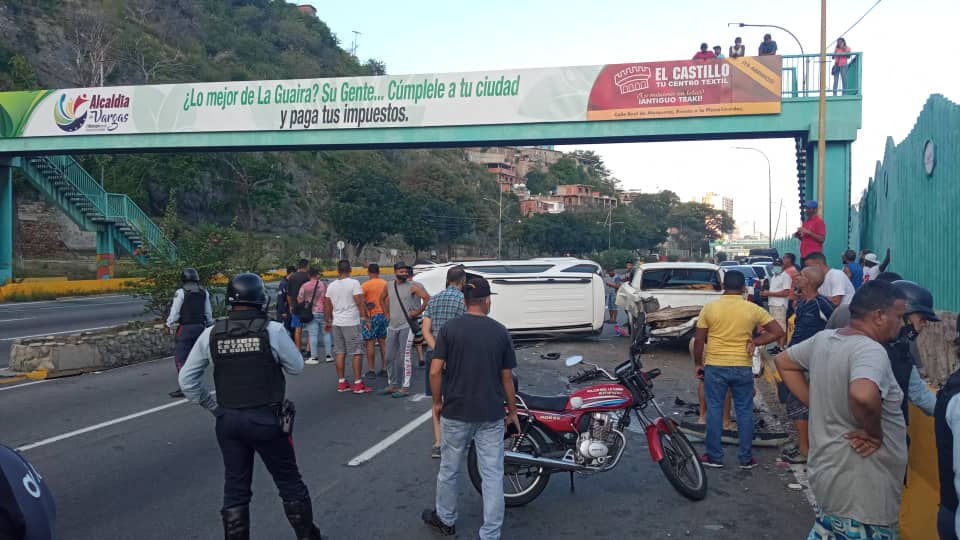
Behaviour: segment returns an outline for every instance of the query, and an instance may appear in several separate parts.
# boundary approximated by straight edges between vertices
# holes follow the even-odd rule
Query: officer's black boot
[[[284,510],[289,521],[295,532],[297,540],[322,540],[321,534],[319,530],[313,522],[312,505],[310,498],[307,497],[303,499],[288,501],[283,501]]]
[[[249,509],[248,505],[239,505],[221,510],[222,517],[225,536],[225,540],[249,540],[250,536],[249,521]]]

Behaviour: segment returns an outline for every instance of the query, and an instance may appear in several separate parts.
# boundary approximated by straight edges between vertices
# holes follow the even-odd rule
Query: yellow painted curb
[[[41,368],[27,373],[26,372],[25,377],[32,380],[42,380],[47,378],[48,374],[48,370],[44,368]]]
[[[16,376],[0,378],[0,384],[8,384],[13,383],[20,382],[26,379],[26,376],[20,375],[21,376]]]

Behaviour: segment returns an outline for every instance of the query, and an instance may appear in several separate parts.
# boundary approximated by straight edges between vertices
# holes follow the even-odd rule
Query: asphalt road
[[[0,304],[0,368],[8,366],[11,342],[18,338],[75,333],[80,331],[95,330],[136,320],[153,318],[153,315],[144,313],[144,300],[124,295],[109,295],[111,296],[77,297],[47,301]]]
[[[175,369],[168,359],[77,377],[0,387],[0,442],[23,450],[48,482],[57,500],[59,538],[110,540],[208,539],[222,537],[219,514],[223,468],[213,429],[214,418],[197,406],[165,396],[175,384]],[[429,458],[432,435],[429,422],[415,423],[429,408],[429,400],[416,395],[402,400],[376,395],[337,394],[333,365],[308,366],[301,376],[288,378],[288,396],[297,402],[296,447],[302,473],[314,500],[315,516],[326,538],[433,539],[433,534],[419,521],[419,511],[432,506],[438,461]],[[615,472],[577,479],[574,493],[565,474],[553,477],[543,496],[525,507],[507,510],[502,537],[522,539],[641,538],[804,538],[814,515],[804,492],[786,487],[796,481],[791,471],[775,465],[776,450],[758,449],[759,468],[746,473],[733,467],[708,471],[710,489],[706,501],[690,503],[674,491],[650,459],[643,436],[628,431],[629,446]],[[530,392],[549,394],[566,390],[565,377],[569,370],[559,361],[540,360],[540,353],[580,354],[610,367],[626,355],[626,339],[605,336],[598,339],[530,344],[518,350],[520,387]],[[252,539],[292,538],[270,477],[258,461],[254,482]],[[671,412],[675,398],[696,400],[686,352],[655,351],[645,358],[646,367],[662,367],[656,390],[660,402]],[[482,519],[480,498],[463,475],[458,526],[459,538],[475,538]],[[360,466],[346,465],[367,450],[379,446],[383,449]],[[413,421],[414,428],[391,445],[381,442]],[[416,369],[413,391],[422,392],[424,374]],[[727,448],[728,462],[733,463],[736,450]]]

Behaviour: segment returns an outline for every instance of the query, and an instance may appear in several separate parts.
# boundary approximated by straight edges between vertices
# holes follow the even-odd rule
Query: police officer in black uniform
[[[174,324],[179,324],[176,335],[174,360],[178,372],[179,372],[197,339],[206,327],[213,325],[213,318],[212,309],[208,292],[200,286],[200,279],[198,271],[193,268],[185,268],[181,275],[182,287],[176,291],[166,325],[165,332],[170,333]],[[179,388],[168,395],[174,398],[183,398],[182,392]]]
[[[954,399],[960,392],[960,369],[949,377],[945,386],[938,392],[934,415],[936,440],[938,456],[940,492],[940,504],[937,523],[940,540],[957,540],[960,533],[956,515],[960,502],[957,489],[958,481],[957,473],[960,469],[960,455],[956,455],[960,447],[960,399]],[[957,355],[960,359],[960,320],[958,318],[955,341]]]
[[[895,378],[907,399],[903,399],[902,408],[905,419],[909,424],[908,407],[909,403],[913,403],[928,415],[932,415],[934,411],[935,397],[921,377],[917,368],[919,357],[916,340],[928,321],[940,321],[933,308],[933,296],[927,289],[911,281],[898,279],[891,284],[906,296],[906,308],[904,316],[904,324],[897,338],[884,345],[889,357]]]
[[[272,476],[281,496],[285,513],[299,540],[316,540],[321,538],[318,528],[314,525],[311,498],[297,468],[292,439],[292,404],[285,400],[285,381],[283,373],[298,374],[303,370],[303,358],[281,323],[268,321],[266,311],[268,300],[262,279],[257,274],[243,273],[231,278],[227,291],[227,301],[231,308],[229,315],[202,333],[180,372],[179,383],[186,397],[212,412],[216,418],[216,434],[223,455],[225,470],[224,503],[221,511],[226,540],[247,540],[249,536],[249,511],[254,453],[259,454]],[[212,360],[216,399],[204,388],[203,377]]]
[[[50,492],[41,476],[32,465],[17,452],[0,444],[0,540],[52,540],[54,536],[56,512],[53,499]]]

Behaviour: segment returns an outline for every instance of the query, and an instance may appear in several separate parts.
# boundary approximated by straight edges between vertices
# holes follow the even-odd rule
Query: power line
[[[877,0],[854,24],[845,31],[840,34],[842,36],[846,35],[864,19],[876,6],[880,4],[882,0]],[[827,46],[828,48],[836,43],[837,40],[835,40]]]

